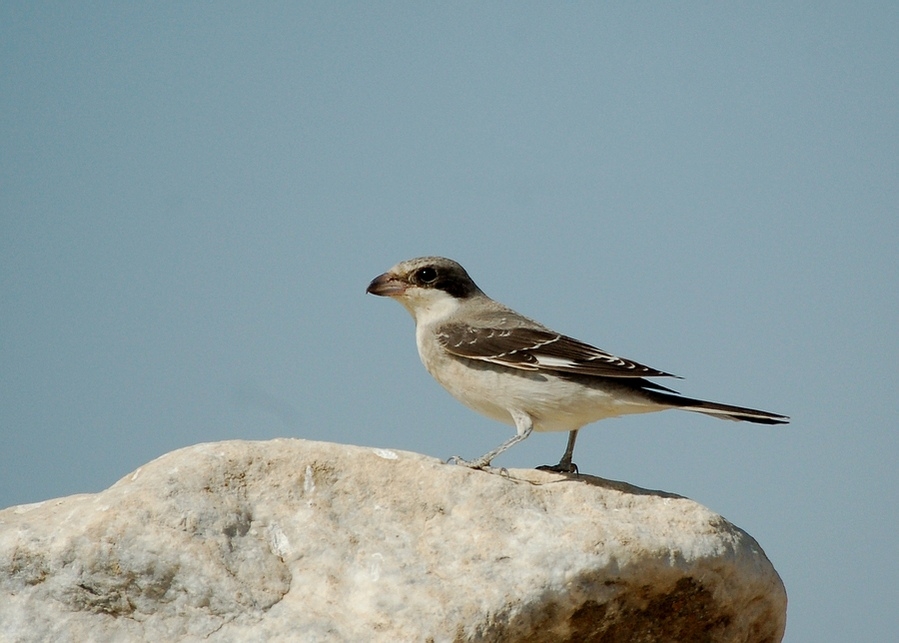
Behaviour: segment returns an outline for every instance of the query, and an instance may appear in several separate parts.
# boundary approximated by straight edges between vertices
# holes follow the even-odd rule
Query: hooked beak
[[[388,273],[384,273],[375,278],[367,288],[365,292],[380,296],[386,296],[390,297],[402,295],[406,290],[407,285]]]

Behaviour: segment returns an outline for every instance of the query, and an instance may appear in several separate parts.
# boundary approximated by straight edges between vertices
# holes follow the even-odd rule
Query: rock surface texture
[[[142,467],[101,493],[68,497],[0,511],[0,641],[596,641],[609,642],[692,641],[777,642],[783,637],[787,597],[780,579],[754,538],[690,499],[587,476],[574,477],[533,470],[509,470],[505,476],[466,469],[413,453],[285,439],[265,442],[236,441],[198,445],[168,454]]]

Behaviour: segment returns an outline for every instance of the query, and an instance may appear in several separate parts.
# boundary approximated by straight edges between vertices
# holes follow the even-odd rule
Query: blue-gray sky
[[[585,472],[686,495],[718,511],[757,537],[783,578],[791,600],[786,641],[886,640],[898,630],[896,365],[899,361],[899,7],[894,3],[253,3],[5,3],[0,14],[0,507],[104,488],[151,458],[196,442],[290,436],[474,458],[509,436],[511,430],[459,406],[427,376],[416,356],[411,318],[394,302],[363,295],[369,280],[401,259],[436,253],[460,260],[487,293],[559,330],[684,378],[675,385],[686,394],[790,414],[788,427],[759,427],[675,412],[611,420],[583,430],[575,459]],[[496,462],[510,468],[557,461],[565,434],[535,435]]]

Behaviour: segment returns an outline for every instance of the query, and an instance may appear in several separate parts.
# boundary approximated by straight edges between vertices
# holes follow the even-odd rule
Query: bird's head
[[[475,296],[483,294],[461,265],[450,259],[439,257],[422,257],[401,262],[377,277],[367,287],[366,292],[396,299],[413,315],[417,322],[430,318],[444,318],[452,313],[465,301]]]

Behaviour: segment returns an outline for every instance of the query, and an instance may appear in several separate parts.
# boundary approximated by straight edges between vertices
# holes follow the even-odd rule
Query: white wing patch
[[[577,363],[569,359],[561,358],[538,354],[534,354],[534,357],[537,361],[537,365],[548,368],[574,368],[578,366]]]

